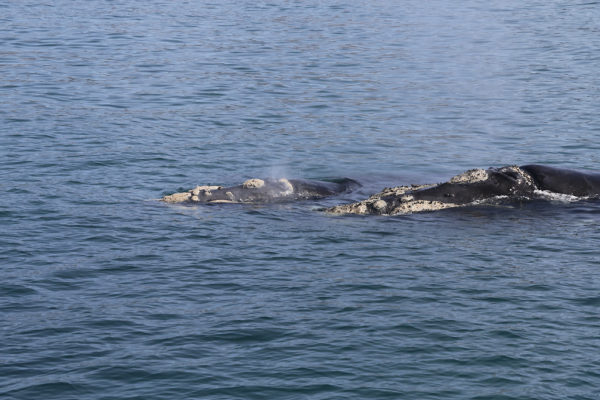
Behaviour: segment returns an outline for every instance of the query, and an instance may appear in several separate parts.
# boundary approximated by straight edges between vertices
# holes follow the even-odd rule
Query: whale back
[[[579,196],[600,196],[600,173],[591,173],[533,164],[531,165],[525,165],[520,168],[529,173],[535,182],[536,186],[541,190],[545,190],[557,193]]]
[[[466,204],[499,196],[525,196],[531,193],[534,188],[531,182],[527,180],[521,171],[514,167],[491,168],[484,171],[485,175],[471,182],[454,181],[454,179],[434,186],[410,192],[412,196],[415,200],[437,201],[445,203],[462,204]]]
[[[299,179],[289,179],[289,182],[293,185],[294,191],[298,197],[302,198],[325,197],[346,192],[349,192],[361,186],[357,181],[349,178],[344,178],[334,181],[319,181]]]

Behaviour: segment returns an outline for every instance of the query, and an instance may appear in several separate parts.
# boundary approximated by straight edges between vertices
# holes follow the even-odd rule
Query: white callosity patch
[[[168,203],[177,203],[189,201],[194,201],[196,202],[200,200],[199,196],[210,196],[212,195],[211,191],[218,190],[222,188],[222,186],[206,185],[202,186],[198,186],[186,192],[175,193],[171,195],[164,196],[161,200]]]
[[[430,184],[416,185],[414,184],[409,186],[401,186],[384,188],[381,192],[370,196],[370,199],[378,198],[389,196],[401,196],[408,192],[430,188],[436,186],[436,184]]]
[[[164,196],[161,200],[168,203],[177,203],[184,202],[190,200],[192,196],[191,193],[187,192],[182,192],[184,193],[175,193],[171,195]]]
[[[205,196],[209,196],[213,194],[211,192],[214,190],[218,190],[222,188],[222,186],[213,186],[205,185],[203,186],[196,186],[193,190],[192,188],[191,192],[193,196],[198,196],[201,194]]]
[[[482,169],[472,169],[460,174],[455,176],[450,179],[448,183],[461,183],[468,184],[478,182],[482,182],[487,180],[489,176],[487,171]]]
[[[381,200],[376,200],[376,201],[372,203],[373,207],[378,210],[381,211],[385,210],[387,206],[387,202],[383,200],[379,199]]]
[[[250,179],[245,181],[242,186],[247,189],[256,188],[260,188],[264,186],[265,185],[265,181],[261,179],[253,178],[255,179]]]

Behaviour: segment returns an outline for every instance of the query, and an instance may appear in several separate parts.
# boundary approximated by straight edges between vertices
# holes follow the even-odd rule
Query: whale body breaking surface
[[[209,204],[228,203],[241,203],[254,204],[286,202],[300,200],[318,199],[351,191],[355,188],[361,186],[357,181],[347,178],[331,182],[284,178],[278,179],[270,178],[264,179],[247,179],[243,184],[229,187],[215,186],[198,186],[186,192],[177,193],[163,197],[162,201],[170,203],[205,203]]]
[[[579,200],[600,197],[600,173],[586,172],[532,164],[521,166],[506,166],[498,168],[480,169],[472,169],[451,178],[445,182],[434,184],[423,184],[386,188],[364,200],[323,209],[327,213],[339,215],[348,214],[377,215],[399,215],[475,205],[490,205],[506,202],[522,200],[555,198],[559,196],[573,200]],[[346,178],[333,182],[284,179],[249,179],[240,185],[228,187],[216,186],[199,186],[186,192],[166,196],[161,199],[169,203],[248,203],[252,204],[282,202],[323,198],[349,192],[361,186],[357,181]]]

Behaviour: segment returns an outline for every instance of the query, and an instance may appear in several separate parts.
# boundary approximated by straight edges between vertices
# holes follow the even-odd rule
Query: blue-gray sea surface
[[[600,384],[600,205],[595,202],[527,202],[501,207],[480,207],[394,217],[329,216],[318,208],[364,198],[386,186],[442,181],[469,168],[535,163],[582,169],[600,169],[600,3],[584,1],[315,1],[214,1],[117,0],[32,2],[23,0],[0,2],[0,398],[5,399],[486,399],[599,399]],[[249,178],[270,176],[325,179],[351,177],[364,183],[358,192],[319,201],[265,206],[172,206],[155,199],[200,184],[238,184]]]

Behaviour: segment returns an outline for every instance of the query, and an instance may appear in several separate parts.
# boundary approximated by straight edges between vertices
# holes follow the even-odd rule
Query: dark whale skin
[[[538,189],[558,193],[571,195],[581,197],[596,197],[600,196],[600,173],[584,172],[547,166],[533,164],[519,167],[528,173],[534,181]]]
[[[444,203],[451,203],[461,205],[498,196],[525,196],[532,192],[533,188],[532,183],[524,178],[523,176],[508,168],[491,168],[486,171],[487,175],[487,179],[483,181],[468,183],[461,183],[445,182],[432,187],[413,191],[409,193],[415,201],[436,201]],[[395,199],[389,198],[381,198],[393,205]]]

